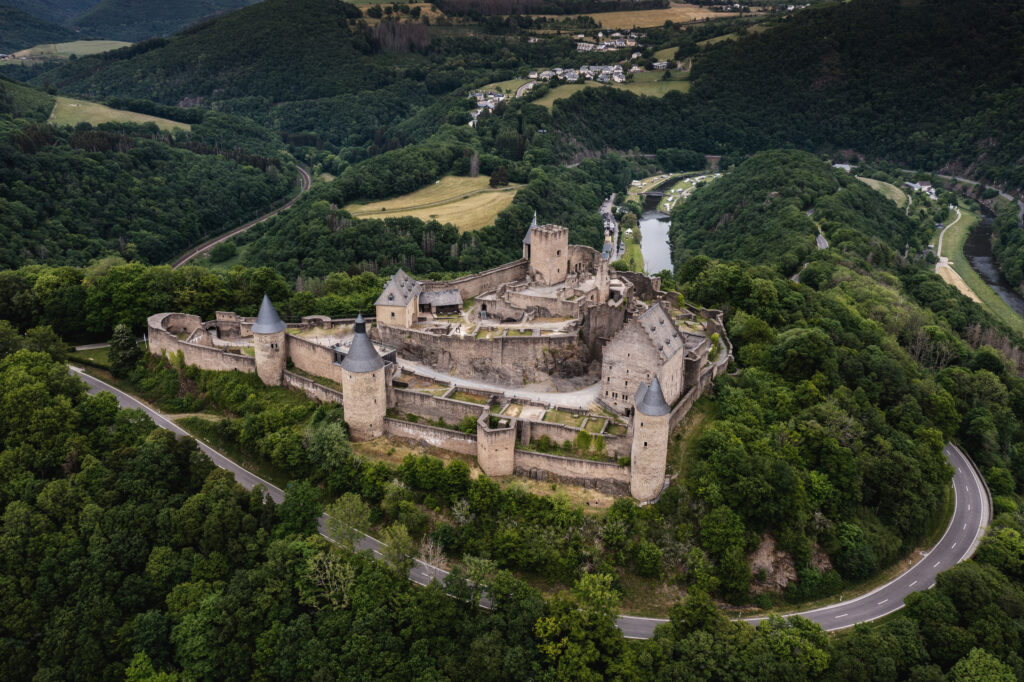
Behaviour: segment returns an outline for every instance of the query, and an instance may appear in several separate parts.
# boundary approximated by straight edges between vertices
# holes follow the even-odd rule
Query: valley
[[[1024,298],[1024,185],[1021,126],[1024,15],[1015,0],[926,0],[692,5],[664,0],[442,0],[434,4],[321,0],[158,2],[0,0],[0,338],[0,599],[0,675],[5,679],[403,679],[1024,680]]]

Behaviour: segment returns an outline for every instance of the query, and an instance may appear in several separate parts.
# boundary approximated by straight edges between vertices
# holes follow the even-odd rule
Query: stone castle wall
[[[477,453],[477,436],[429,425],[409,422],[396,419],[386,418],[384,422],[384,429],[387,436],[419,444],[439,448],[465,455],[475,457]]]
[[[612,495],[623,495],[629,493],[630,467],[621,467],[617,464],[557,456],[517,449],[515,453],[515,475],[541,480],[551,480],[598,490]]]
[[[301,391],[310,398],[322,403],[332,403],[343,404],[343,395],[341,392],[318,383],[305,377],[291,372],[285,371],[283,374],[283,385],[289,388]]]
[[[379,325],[374,329],[382,342],[397,348],[400,354],[444,372],[514,384],[528,383],[541,377],[538,367],[544,360],[545,352],[571,348],[578,344],[576,335],[558,335],[534,337],[502,337],[491,339],[477,339],[473,337],[441,336],[422,331]]]
[[[434,396],[409,390],[396,388],[392,391],[394,398],[394,407],[403,414],[408,413],[433,419],[443,419],[448,423],[456,423],[468,416],[477,417],[486,409],[483,405]]]
[[[519,426],[520,442],[526,446],[546,435],[552,441],[560,445],[567,441],[575,443],[576,438],[582,429],[549,422],[519,420]],[[589,434],[593,437],[600,435],[605,441],[605,451],[616,456],[629,457],[631,450],[631,439],[628,435],[620,436],[609,434]]]
[[[341,370],[340,365],[334,363],[334,353],[331,347],[321,345],[300,337],[289,334],[287,339],[288,355],[294,366],[305,372],[329,379],[341,383]]]
[[[656,298],[660,290],[661,281],[659,277],[651,277],[641,273],[626,271],[615,271],[618,277],[627,281],[633,285],[635,295],[639,298],[645,300],[650,300]]]
[[[475,297],[483,293],[494,289],[503,284],[525,279],[528,273],[529,263],[526,259],[520,259],[483,272],[450,280],[440,281],[422,281],[423,291],[434,291],[455,288],[459,290],[463,300]]]

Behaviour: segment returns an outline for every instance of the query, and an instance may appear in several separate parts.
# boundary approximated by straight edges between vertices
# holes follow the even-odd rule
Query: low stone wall
[[[324,403],[330,402],[339,404],[343,404],[343,395],[341,392],[318,383],[310,379],[288,371],[283,371],[283,385],[289,388],[301,391],[310,398],[319,402]]]
[[[560,317],[573,318],[579,314],[580,302],[571,302],[551,297],[539,296],[515,292],[507,292],[506,297],[507,302],[515,308],[522,309],[536,308],[542,317]]]
[[[630,469],[617,464],[563,457],[517,449],[515,453],[515,475],[541,480],[552,480],[598,490],[609,494],[618,495],[629,494]]]
[[[528,259],[520,259],[480,273],[446,281],[426,281],[422,283],[424,291],[432,291],[457,288],[464,300],[474,298],[484,292],[492,290],[505,283],[525,279],[528,273],[529,263]]]
[[[205,370],[222,371],[230,371],[235,370],[248,373],[255,372],[255,359],[251,356],[234,353],[229,353],[211,346],[179,340],[176,334],[193,334],[202,324],[198,316],[175,313],[165,313],[148,317],[148,335],[150,352],[155,355],[168,354],[181,352],[185,363]]]
[[[385,433],[390,437],[439,448],[465,455],[476,457],[477,453],[477,436],[424,424],[419,424],[391,418],[386,418],[384,422]]]
[[[468,416],[476,418],[487,408],[482,405],[434,396],[405,389],[394,388],[393,392],[394,398],[394,406],[399,412],[412,414],[433,419],[443,419],[447,422],[457,422]]]

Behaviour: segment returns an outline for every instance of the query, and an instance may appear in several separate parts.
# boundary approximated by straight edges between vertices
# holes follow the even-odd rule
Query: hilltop
[[[877,237],[901,252],[908,242],[918,248],[927,241],[927,230],[919,234],[918,226],[882,195],[849,174],[808,153],[792,150],[778,150],[758,153],[715,182],[697,189],[687,201],[679,203],[672,213],[671,239],[674,247],[673,258],[677,266],[693,255],[702,254],[712,257],[775,265],[788,274],[815,251],[819,227],[829,240],[841,239],[854,229],[864,238]]]

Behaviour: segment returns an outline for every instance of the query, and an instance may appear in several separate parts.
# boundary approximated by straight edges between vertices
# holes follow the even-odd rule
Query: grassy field
[[[698,45],[703,46],[710,45],[729,40],[736,40],[743,34],[737,33],[730,33],[724,35],[698,42]],[[758,33],[767,30],[769,27],[762,24],[754,24],[747,28],[747,33]]]
[[[63,43],[47,43],[34,46],[14,53],[15,57],[24,57],[28,59],[65,59],[72,55],[79,56],[93,55],[128,46],[133,43],[109,40],[80,40]]]
[[[501,92],[509,94],[514,94],[517,89],[530,81],[524,77],[519,79],[513,79],[489,84],[480,88],[480,90]]]
[[[98,348],[100,349],[81,350],[83,351],[76,350],[68,354],[69,360],[83,364],[109,369],[110,364],[108,348]]]
[[[656,72],[660,75],[657,80],[638,79],[633,82],[623,83],[615,83],[603,86],[601,84],[590,81],[580,84],[567,84],[554,87],[548,93],[532,102],[550,109],[555,101],[568,98],[587,87],[610,87],[628,91],[638,95],[643,95],[655,97],[662,97],[670,91],[688,92],[690,88],[690,81],[679,78],[674,78],[668,81],[661,80],[661,72]],[[646,74],[637,74],[637,76],[646,76]]]
[[[864,177],[857,176],[857,178],[869,186],[878,191],[891,200],[900,208],[904,208],[906,204],[907,198],[906,194],[896,186],[886,182]]]
[[[653,56],[656,61],[667,61],[674,58],[678,50],[678,47],[670,47],[655,52]]]
[[[520,185],[513,185],[503,188],[491,188],[487,176],[469,177],[447,176],[436,183],[406,195],[367,204],[351,204],[345,207],[352,215],[365,218],[376,217],[382,218],[404,216],[413,216],[425,220],[435,220],[456,225],[462,232],[479,229],[493,223],[495,217],[511,203]]]
[[[980,300],[983,308],[1018,333],[1024,333],[1024,319],[1010,308],[993,289],[988,286],[977,272],[973,270],[963,253],[963,246],[971,230],[978,221],[978,215],[967,211],[961,207],[962,218],[946,229],[940,256],[946,256],[955,270]]]
[[[160,129],[168,131],[176,128],[189,130],[191,126],[185,123],[181,123],[158,117],[133,112],[114,109],[98,103],[58,96],[54,107],[49,119],[50,123],[58,125],[74,125],[81,122],[87,122],[94,125],[109,122],[147,123],[151,122],[156,124]]]
[[[734,13],[723,13],[711,11],[710,9],[694,5],[679,3],[672,3],[670,7],[665,9],[611,12],[604,12],[586,15],[546,15],[553,19],[561,20],[574,16],[589,16],[601,27],[605,29],[624,29],[658,27],[663,25],[667,21],[681,23],[710,18],[724,18],[738,15]]]
[[[575,415],[571,413],[558,410],[549,410],[544,414],[543,421],[551,422],[577,428],[581,426],[585,417]]]

